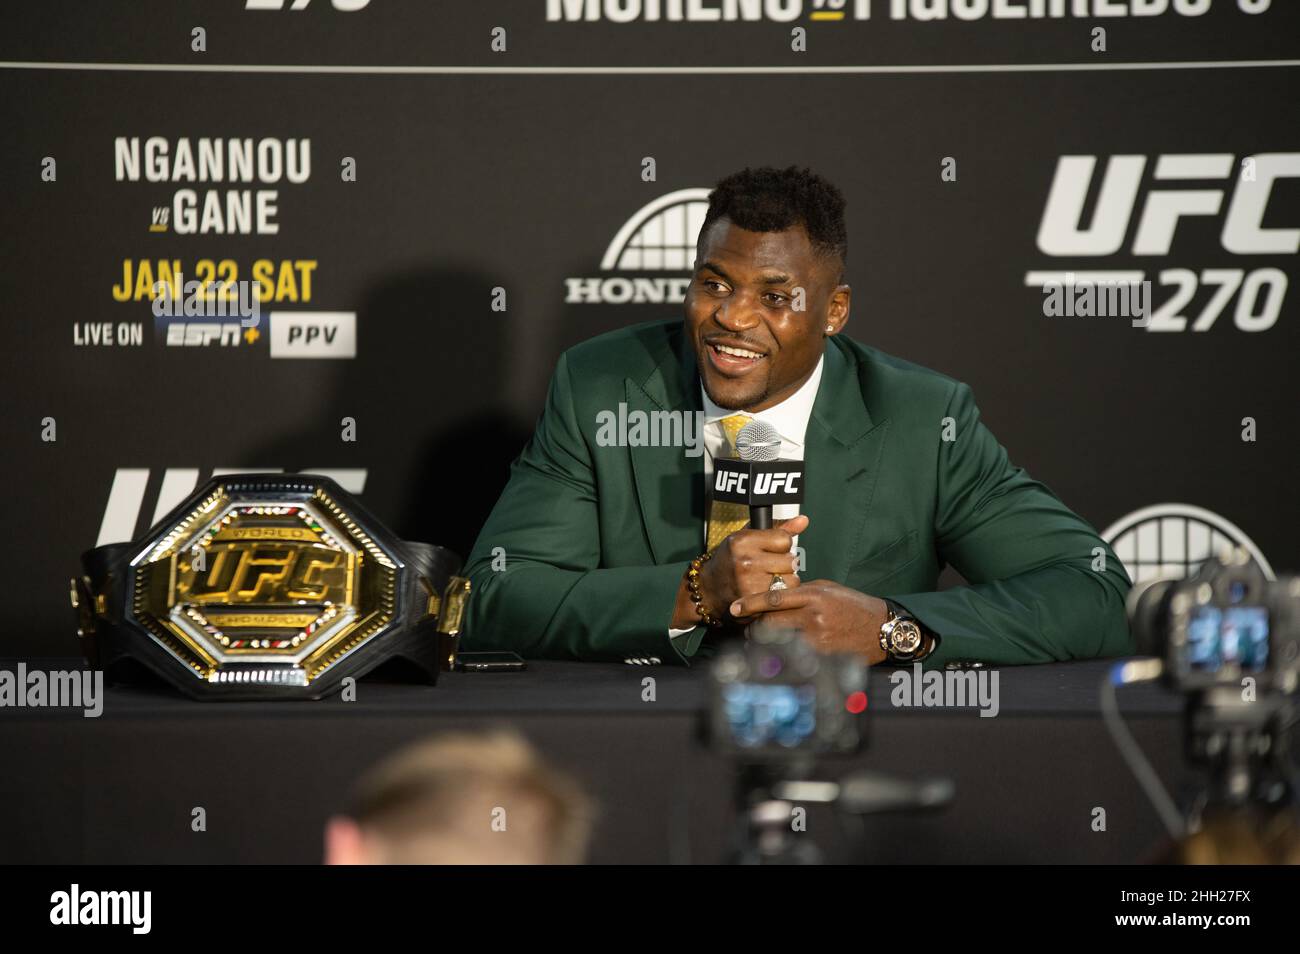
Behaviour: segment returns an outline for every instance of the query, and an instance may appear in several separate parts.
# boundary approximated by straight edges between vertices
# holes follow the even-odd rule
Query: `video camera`
[[[759,764],[811,761],[813,756],[859,752],[866,738],[867,668],[859,657],[852,655],[824,655],[817,652],[795,633],[752,626],[750,640],[723,645],[712,665],[708,733],[712,748],[741,761]]]
[[[722,645],[711,666],[708,708],[702,718],[705,741],[715,751],[731,759],[736,768],[735,797],[737,824],[732,859],[740,863],[820,863],[823,855],[811,840],[792,831],[791,816],[796,805],[826,805],[843,814],[858,815],[938,809],[951,803],[953,784],[945,779],[906,780],[863,769],[845,772],[851,756],[862,751],[867,739],[868,669],[857,654],[820,654],[796,631],[752,624],[747,640]],[[810,778],[820,763],[838,761],[842,763],[834,781]]]
[[[1300,678],[1300,575],[1270,581],[1242,549],[1217,559],[1205,562],[1195,574],[1182,580],[1159,580],[1133,591],[1129,600],[1129,618],[1139,654],[1158,657],[1163,663],[1163,679],[1172,689],[1189,694],[1225,686],[1240,690],[1244,677],[1254,678],[1258,693],[1295,694]]]
[[[1190,763],[1207,768],[1210,777],[1187,808],[1185,831],[1196,832],[1209,813],[1244,810],[1268,813],[1292,806],[1300,787],[1300,778],[1291,756],[1290,736],[1295,717],[1295,698],[1300,671],[1300,575],[1270,581],[1245,550],[1239,548],[1208,561],[1184,580],[1159,580],[1130,593],[1128,616],[1139,654],[1156,658],[1150,663],[1129,663],[1117,670],[1123,682],[1159,677],[1167,686],[1185,697],[1183,723],[1185,752]],[[1177,836],[1181,827],[1170,817],[1165,825]],[[1166,795],[1164,815],[1174,814]]]

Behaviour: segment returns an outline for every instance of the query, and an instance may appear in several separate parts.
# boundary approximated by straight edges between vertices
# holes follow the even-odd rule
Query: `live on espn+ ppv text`
[[[466,558],[541,414],[560,354],[601,333],[681,315],[712,188],[744,167],[808,167],[844,191],[849,238],[845,280],[854,290],[848,336],[971,385],[985,422],[1012,458],[1100,533],[1135,583],[1186,576],[1226,549],[1245,554],[1269,581],[1300,566],[1293,471],[1300,434],[1293,389],[1300,272],[1300,4],[1275,0],[521,0],[432,4],[397,0],[142,1],[127,4],[56,2],[0,8],[3,248],[6,546],[0,570],[20,608],[3,627],[0,657],[34,659],[78,652],[67,581],[84,549],[138,540],[214,476],[274,473],[328,476],[399,540],[430,540]]]

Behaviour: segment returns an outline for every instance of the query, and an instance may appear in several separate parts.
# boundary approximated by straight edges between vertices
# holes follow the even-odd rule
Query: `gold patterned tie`
[[[749,508],[742,504],[711,500],[707,531],[707,548],[710,553],[730,534],[747,526],[749,522]],[[736,457],[736,438],[742,427],[752,420],[747,415],[736,414],[721,420],[728,442],[727,456]]]

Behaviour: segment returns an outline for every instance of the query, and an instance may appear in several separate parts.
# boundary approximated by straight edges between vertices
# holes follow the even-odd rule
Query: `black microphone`
[[[748,463],[778,460],[782,441],[774,425],[758,420],[751,420],[748,424],[744,425],[736,436],[736,448],[741,460]],[[770,529],[772,525],[772,507],[770,503],[750,501],[750,529]]]
[[[717,500],[743,504],[749,507],[751,529],[769,529],[773,526],[772,513],[775,504],[802,503],[804,469],[801,461],[779,461],[781,442],[777,429],[767,422],[753,420],[740,430],[735,441],[741,460],[720,459],[715,462],[713,497]]]

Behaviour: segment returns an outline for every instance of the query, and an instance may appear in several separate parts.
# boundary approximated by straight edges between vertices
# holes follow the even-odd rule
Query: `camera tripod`
[[[949,779],[905,780],[866,770],[851,773],[836,781],[818,781],[804,778],[812,768],[811,760],[802,758],[786,764],[740,764],[736,781],[736,836],[730,862],[740,864],[820,864],[823,860],[822,852],[804,832],[797,812],[809,805],[827,805],[846,814],[860,815],[935,810],[948,806],[954,796],[954,785]]]

